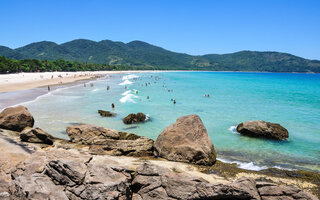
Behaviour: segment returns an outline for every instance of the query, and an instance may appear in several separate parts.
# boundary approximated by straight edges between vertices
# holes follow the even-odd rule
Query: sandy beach
[[[8,92],[25,90],[34,88],[54,85],[58,85],[70,83],[78,81],[91,79],[97,77],[101,75],[111,74],[130,73],[136,73],[151,72],[149,71],[95,71],[93,72],[86,71],[82,72],[42,72],[28,73],[6,74],[0,74],[0,93],[4,92]]]

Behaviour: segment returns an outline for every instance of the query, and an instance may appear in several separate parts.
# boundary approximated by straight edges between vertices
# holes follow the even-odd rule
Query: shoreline
[[[134,73],[138,73],[169,72],[215,72],[232,73],[236,72],[243,73],[278,73],[282,74],[286,73],[291,74],[318,74],[311,72],[275,72],[253,71],[211,71],[203,70],[205,71],[197,70],[131,70],[127,71],[88,71],[66,72],[25,72],[13,74],[0,74],[0,94],[6,92],[18,91],[47,86],[56,85],[69,84],[78,81],[94,79],[98,76],[107,75],[117,74]]]
[[[36,88],[50,86],[61,85],[73,83],[79,81],[89,80],[97,78],[100,76],[107,75],[117,74],[134,73],[159,72],[157,71],[94,71],[92,72],[86,71],[82,72],[36,72],[28,73],[6,74],[0,74],[0,94],[2,93],[9,92],[26,90]]]

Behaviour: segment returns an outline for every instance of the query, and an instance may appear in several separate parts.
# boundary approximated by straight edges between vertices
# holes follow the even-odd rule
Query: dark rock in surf
[[[114,117],[116,114],[109,111],[99,110],[98,109],[98,114],[99,112],[100,116],[107,117]]]
[[[262,121],[249,121],[241,123],[237,127],[237,131],[241,134],[253,137],[261,137],[269,139],[279,140],[283,140],[289,138],[289,134],[287,130],[279,124],[275,123],[268,122]]]
[[[19,105],[21,106],[14,107],[10,107],[3,110],[0,114],[0,128],[16,131],[22,131],[24,128],[29,127],[33,127],[34,123],[34,119],[33,117],[26,107]]]
[[[136,114],[133,114],[135,113],[130,114],[123,119],[123,122],[126,124],[130,124],[134,123],[143,122],[146,120],[146,115],[140,112]]]

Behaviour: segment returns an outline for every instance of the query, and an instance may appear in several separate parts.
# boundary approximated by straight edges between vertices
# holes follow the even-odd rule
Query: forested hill
[[[8,58],[17,59],[60,60],[73,61],[84,63],[104,64],[116,66],[118,65],[141,69],[175,69],[198,70],[231,71],[257,71],[280,72],[313,72],[320,73],[320,61],[316,60],[310,60],[295,56],[290,54],[275,52],[242,51],[229,54],[211,54],[200,56],[194,56],[186,54],[173,52],[141,41],[133,41],[128,43],[116,42],[105,40],[98,42],[80,39],[67,42],[59,45],[53,42],[46,41],[34,43],[15,49],[11,49],[7,47],[0,46],[0,56],[4,56]]]

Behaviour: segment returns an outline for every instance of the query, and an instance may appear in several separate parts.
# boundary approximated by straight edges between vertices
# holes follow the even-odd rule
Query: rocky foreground
[[[318,194],[320,177],[316,174],[309,177],[307,172],[295,172],[295,177],[290,177],[290,172],[284,171],[275,175],[265,172],[257,172],[239,169],[235,165],[222,163],[216,160],[216,154],[211,140],[208,136],[205,128],[197,115],[190,115],[178,119],[176,123],[169,126],[162,132],[156,142],[148,138],[97,126],[84,124],[67,127],[66,132],[70,136],[70,141],[55,138],[40,128],[25,127],[22,131],[15,131],[0,128],[0,199],[122,199],[133,199],[137,200],[148,199],[241,199],[271,200],[280,199],[286,200],[299,199],[319,199],[311,193]],[[25,116],[25,108],[21,109]],[[8,115],[5,121],[9,123]],[[17,115],[11,119],[18,119]],[[0,118],[5,118],[1,113]],[[177,141],[176,149],[174,141]],[[282,175],[287,173],[287,177]]]

